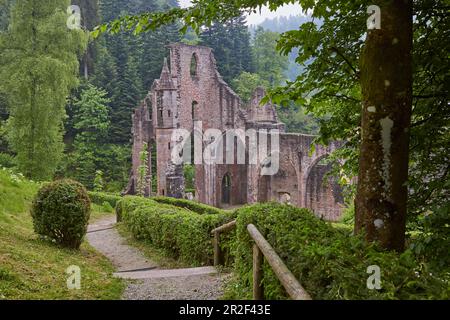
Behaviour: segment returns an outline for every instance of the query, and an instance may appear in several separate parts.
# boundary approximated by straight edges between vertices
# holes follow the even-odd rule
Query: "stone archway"
[[[343,200],[342,192],[341,188],[335,179],[331,177],[326,177],[326,175],[331,169],[331,164],[324,162],[328,155],[329,154],[324,154],[313,161],[307,171],[306,180],[306,184],[304,189],[305,193],[305,204],[306,208],[310,209],[319,217],[329,221],[335,221],[339,219],[342,210]]]

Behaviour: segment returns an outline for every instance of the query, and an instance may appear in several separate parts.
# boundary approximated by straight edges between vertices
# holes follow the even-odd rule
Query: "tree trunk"
[[[356,212],[355,223],[355,232],[364,232],[367,241],[379,241],[384,248],[400,251],[404,250],[407,192],[409,136],[412,102],[412,0],[386,0],[373,2],[381,8],[381,20],[380,29],[369,30],[361,58],[361,83],[363,99],[362,122],[362,140],[360,152],[358,184],[355,205]]]
[[[88,60],[88,53],[86,53],[84,59],[83,63],[84,65],[84,76],[85,80],[88,80],[89,78]]]

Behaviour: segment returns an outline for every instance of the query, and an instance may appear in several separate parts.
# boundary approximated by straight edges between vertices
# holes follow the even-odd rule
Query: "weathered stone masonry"
[[[316,144],[314,153],[310,155],[311,145],[315,136],[300,134],[285,133],[285,126],[278,119],[275,107],[270,103],[260,107],[260,102],[266,93],[261,87],[256,90],[248,106],[243,105],[240,98],[223,80],[216,68],[216,63],[211,49],[207,47],[193,46],[178,43],[170,45],[170,65],[165,59],[160,79],[155,81],[147,97],[135,111],[133,118],[133,161],[129,184],[126,193],[135,195],[138,181],[139,155],[144,145],[148,145],[149,151],[148,165],[151,169],[151,148],[156,145],[157,159],[157,195],[184,197],[184,187],[183,166],[171,163],[171,153],[175,143],[171,141],[173,131],[180,128],[192,131],[196,122],[201,120],[203,132],[211,128],[224,132],[229,129],[255,130],[276,129],[280,130],[280,167],[277,174],[270,176],[261,176],[261,165],[239,164],[229,164],[195,165],[195,199],[201,202],[219,207],[223,207],[257,202],[274,201],[287,202],[297,206],[311,208],[315,214],[328,220],[336,220],[340,217],[343,201],[339,186],[330,179],[323,179],[330,168],[321,161],[338,146],[334,142],[326,148]],[[146,195],[150,195],[151,185],[151,171],[146,180]]]

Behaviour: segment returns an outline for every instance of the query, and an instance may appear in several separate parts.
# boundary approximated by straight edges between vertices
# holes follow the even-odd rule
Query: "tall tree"
[[[166,58],[169,52],[166,46],[171,43],[180,41],[181,37],[176,24],[165,26],[161,28],[161,29],[139,35],[138,38],[137,49],[139,53],[138,60],[138,66],[140,78],[142,79],[143,89],[142,95],[146,95],[150,89],[155,79],[159,78],[161,71],[161,66],[165,56]]]
[[[9,116],[6,94],[4,91],[3,93],[0,85],[0,152],[5,154],[8,150],[8,143],[6,137],[6,132],[5,123]],[[1,38],[1,33],[6,31],[8,27],[12,0],[0,0],[0,36]]]
[[[73,0],[72,3],[73,5],[77,5],[81,8],[82,26],[87,30],[91,30],[100,23],[99,9],[99,5],[98,0]],[[85,79],[89,78],[93,71],[93,66],[97,49],[95,43],[90,42],[87,50],[81,61],[80,65],[80,69],[81,73]]]
[[[77,131],[73,147],[73,152],[69,158],[68,169],[69,174],[88,187],[92,187],[98,166],[101,161],[101,150],[104,149],[104,143],[108,130],[110,124],[109,119],[109,109],[107,105],[111,101],[106,97],[107,93],[103,90],[99,89],[89,84],[81,91],[80,98],[75,101],[74,106],[73,126]]]
[[[63,149],[63,121],[65,117],[65,109],[66,99],[71,89],[77,85],[78,63],[78,55],[82,53],[87,44],[87,36],[82,30],[72,30],[67,27],[68,16],[66,10],[70,3],[66,0],[53,0],[44,2],[29,0],[16,0],[12,12],[12,17],[9,31],[0,37],[0,75],[3,80],[1,84],[8,96],[10,115],[8,122],[9,138],[12,149],[16,152],[19,168],[27,177],[40,180],[51,178],[62,155]]]
[[[255,67],[255,71],[260,75],[262,79],[268,82],[272,87],[280,85],[286,80],[286,76],[284,75],[289,63],[288,57],[280,54],[276,49],[277,42],[280,36],[279,33],[265,30],[262,28],[257,28],[255,32],[253,43],[253,51]]]
[[[425,168],[425,173],[412,176],[414,186],[423,191],[424,197],[419,195],[420,203],[415,203],[415,211],[424,213],[427,209],[434,210],[441,200],[449,201],[447,180],[449,171],[448,160],[444,153],[449,141],[447,128],[449,124],[448,87],[445,82],[448,78],[448,55],[442,48],[448,48],[449,15],[447,1],[415,0],[412,12],[411,1],[389,0],[376,2],[387,17],[387,30],[383,29],[383,18],[381,18],[381,31],[373,35],[367,46],[371,46],[379,36],[381,41],[392,37],[392,32],[398,33],[397,40],[391,39],[398,47],[399,52],[395,53],[391,46],[395,44],[383,43],[389,54],[395,58],[397,54],[408,59],[399,66],[376,61],[376,59],[386,60],[379,55],[379,48],[372,55],[365,49],[362,67],[366,70],[361,74],[357,67],[364,44],[368,8],[373,2],[362,0],[347,2],[323,0],[314,1],[300,0],[299,4],[305,12],[311,10],[312,19],[298,28],[284,33],[277,47],[286,54],[296,48],[300,49],[297,62],[306,66],[305,72],[284,87],[270,94],[275,103],[290,100],[307,103],[309,110],[320,116],[327,115],[321,126],[319,142],[326,142],[338,138],[345,139],[348,143],[337,153],[348,160],[341,168],[354,172],[357,167],[359,144],[361,140],[361,102],[375,102],[379,105],[384,104],[380,114],[385,116],[383,123],[372,122],[379,129],[385,128],[381,137],[390,137],[391,143],[377,144],[377,152],[383,154],[382,164],[374,162],[376,166],[383,165],[383,173],[389,172],[389,178],[382,181],[395,208],[389,208],[384,195],[378,195],[382,207],[396,212],[395,219],[364,225],[356,231],[367,231],[370,240],[380,240],[386,248],[399,250],[402,246],[403,231],[405,227],[403,205],[407,190],[398,183],[406,183],[404,177],[408,154],[408,136],[413,132],[414,147],[409,150],[414,156],[411,166],[415,172]],[[141,30],[154,29],[181,18],[186,27],[197,29],[199,25],[208,24],[214,21],[225,21],[231,17],[240,15],[241,10],[254,10],[268,2],[261,0],[220,1],[216,0],[198,0],[192,7],[172,10],[162,15],[145,14],[135,17],[124,18],[117,24],[106,26],[107,31],[116,31],[120,25]],[[400,118],[397,113],[386,108],[388,104],[398,105],[402,103],[406,112],[410,111],[410,91],[402,92],[397,101],[391,96],[401,87],[408,89],[412,72],[414,72],[414,105],[412,116],[415,122],[408,132],[409,113]],[[407,53],[411,22],[415,25],[414,49],[418,64],[411,72],[409,57]],[[356,215],[365,222],[370,205],[379,206],[372,201],[359,197]],[[376,91],[383,85],[387,93],[375,94],[377,101],[373,96],[374,92],[367,88],[369,80],[374,80]],[[380,83],[384,70],[374,70],[372,66],[384,63],[388,65],[387,75],[393,79],[385,79]],[[379,190],[379,178],[359,182],[367,184],[366,189]],[[291,1],[271,2],[271,11]],[[390,19],[397,16],[406,24],[406,33],[401,24]],[[368,114],[375,106],[365,105],[365,120]],[[399,135],[400,143],[392,142],[392,138]],[[384,160],[389,148],[389,166]],[[366,137],[364,145],[368,144],[373,137]],[[431,160],[435,164],[432,170],[427,163]],[[386,230],[372,231],[379,225]],[[401,7],[406,10],[403,14],[397,10]],[[315,24],[313,19],[322,21],[320,25]],[[374,211],[376,217],[380,211],[377,207]],[[407,132],[399,133],[401,126]],[[393,168],[399,168],[399,172],[393,173]],[[438,116],[433,116],[433,111],[438,111]],[[424,187],[432,185],[431,191]],[[392,84],[397,78],[400,83]]]
[[[216,59],[219,71],[225,81],[230,82],[237,77],[243,72],[253,72],[253,66],[252,53],[250,43],[250,34],[246,25],[245,17],[241,15],[237,17],[230,19],[224,23],[219,22],[215,22],[209,27],[204,28],[200,35],[201,44],[212,48]]]
[[[109,136],[111,142],[123,145],[129,145],[131,136],[131,116],[134,109],[147,93],[154,80],[159,77],[161,70],[161,64],[168,52],[165,46],[171,42],[177,42],[180,38],[177,25],[167,25],[160,30],[135,36],[130,32],[123,31],[114,36],[106,35],[97,45],[103,47],[98,49],[98,58],[94,63],[93,83],[98,87],[106,89],[109,94],[112,119]],[[171,4],[152,0],[147,1],[137,0],[113,0],[109,1],[100,1],[100,15],[103,21],[109,21],[127,14],[134,14],[147,11],[154,12],[171,8]]]
[[[355,205],[356,213],[355,232],[365,231],[366,238],[370,241],[379,240],[384,247],[400,251],[404,249],[407,202],[408,165],[409,136],[412,104],[412,45],[413,41],[412,22],[412,0],[404,1],[374,1],[380,11],[380,16],[373,19],[381,19],[379,28],[369,29],[361,58],[361,84],[363,101],[362,120],[362,140],[360,149],[358,183]]]
[[[142,95],[143,88],[142,81],[139,74],[139,67],[135,57],[129,56],[124,64],[123,69],[119,67],[119,73],[121,76],[117,83],[114,94],[116,98],[115,101],[116,105],[111,116],[110,141],[116,143],[129,144],[131,137],[131,115]]]

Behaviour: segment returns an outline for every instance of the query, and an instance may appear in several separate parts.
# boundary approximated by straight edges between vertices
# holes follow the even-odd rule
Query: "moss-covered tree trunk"
[[[385,248],[400,251],[404,248],[407,191],[409,135],[412,101],[412,0],[385,0],[373,2],[381,8],[381,20],[380,29],[369,30],[361,59],[361,82],[363,98],[362,123],[362,142],[360,150],[359,177],[355,203],[356,211],[355,232],[364,232],[368,241],[378,240]]]

